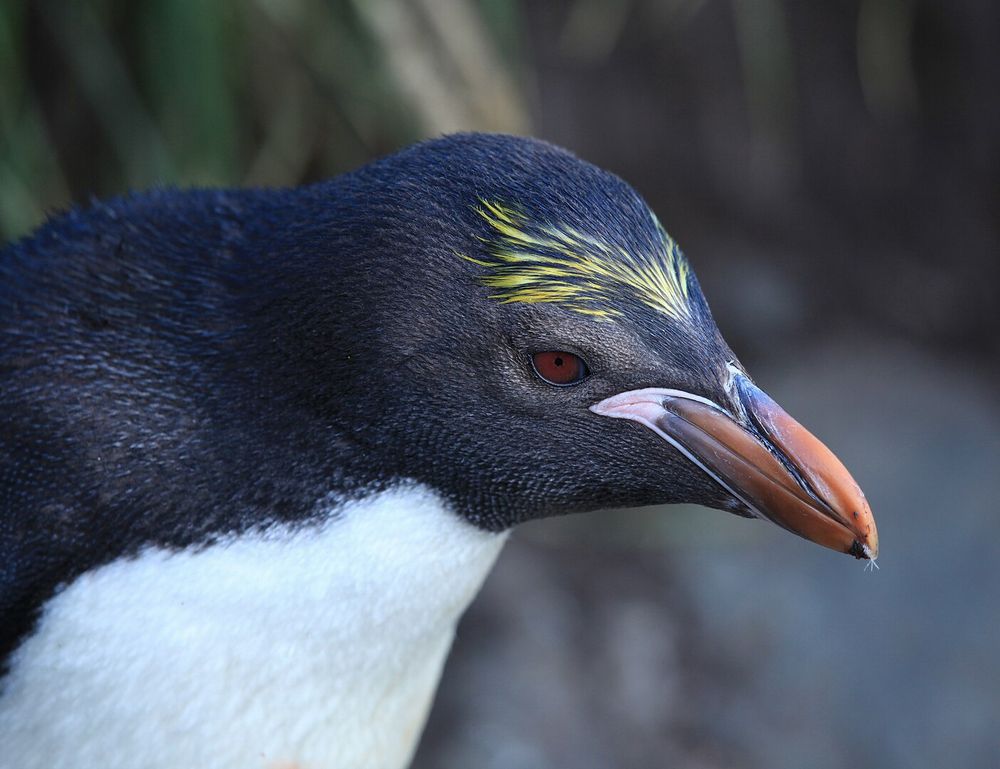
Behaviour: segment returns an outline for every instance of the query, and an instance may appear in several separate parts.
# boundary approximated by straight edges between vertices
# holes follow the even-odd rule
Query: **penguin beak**
[[[873,515],[861,489],[834,454],[740,372],[733,376],[735,414],[702,397],[677,390],[649,388],[620,393],[589,407],[599,415],[639,422],[666,440],[753,512],[802,537],[829,548],[874,561],[878,554],[878,537]]]

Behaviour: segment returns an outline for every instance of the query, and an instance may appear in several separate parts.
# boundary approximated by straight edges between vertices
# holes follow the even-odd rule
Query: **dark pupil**
[[[555,365],[559,367],[563,366],[564,362],[562,357],[556,357],[554,361]]]

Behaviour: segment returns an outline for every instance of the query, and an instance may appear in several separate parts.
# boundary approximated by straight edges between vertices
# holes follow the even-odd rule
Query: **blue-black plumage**
[[[413,642],[421,684],[399,696],[401,723],[415,723],[399,748],[365,766],[398,766],[410,754],[456,617],[473,596],[508,528],[534,517],[603,508],[688,501],[768,519],[822,544],[865,558],[877,555],[877,535],[864,497],[832,455],[754,386],[719,333],[684,255],[640,197],[623,181],[541,141],[469,133],[424,143],[325,183],[285,190],[157,190],[60,214],[0,255],[0,608],[4,619],[0,645],[8,675],[0,702],[0,736],[35,727],[32,691],[44,692],[45,643],[83,637],[107,649],[132,630],[121,657],[77,665],[61,656],[70,694],[84,700],[104,682],[131,680],[129,670],[170,669],[173,676],[214,676],[240,645],[217,630],[198,635],[204,615],[184,615],[165,638],[151,633],[144,665],[128,666],[147,628],[128,607],[205,601],[205,612],[239,612],[254,592],[187,593],[193,574],[225,586],[240,557],[261,562],[263,624],[297,602],[277,598],[311,571],[279,564],[312,564],[332,608],[328,629],[349,662],[352,649],[376,667],[393,653],[362,638],[365,598],[401,618],[400,577],[375,579],[372,570],[423,575],[454,586],[454,593],[412,599],[442,603],[440,629]],[[282,743],[275,760],[315,759],[317,766],[353,761],[333,728],[312,741]],[[208,668],[156,666],[173,638],[188,637]],[[206,725],[187,734],[177,757],[196,761],[222,738]],[[287,703],[316,683],[308,665],[272,701]],[[324,632],[323,612],[302,608],[318,625],[279,620],[305,634]],[[357,711],[350,692],[368,686],[343,680],[334,701]],[[335,574],[314,557],[317,541],[342,560]],[[266,731],[253,726],[247,756],[268,751]],[[151,700],[125,720],[149,725],[157,705]],[[220,684],[210,712],[233,706]],[[70,750],[72,729],[50,734]],[[417,531],[438,533],[418,549]]]

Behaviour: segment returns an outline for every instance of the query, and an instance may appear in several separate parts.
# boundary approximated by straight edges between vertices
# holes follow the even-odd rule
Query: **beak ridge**
[[[785,411],[763,391],[751,383],[746,377],[739,376],[738,387],[749,416],[781,455],[788,458],[812,492],[813,497],[825,503],[828,512],[847,528],[856,530],[859,544],[865,552],[864,557],[874,560],[878,555],[878,536],[873,515],[866,497],[846,468],[831,450]]]

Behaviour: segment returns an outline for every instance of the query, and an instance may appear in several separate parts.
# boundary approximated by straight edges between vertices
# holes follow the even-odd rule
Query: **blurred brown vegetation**
[[[438,0],[412,3],[308,0],[257,0],[253,2],[182,0],[60,2],[55,0],[4,3],[0,14],[0,236],[15,237],[37,224],[45,211],[85,199],[158,184],[197,185],[285,185],[330,176],[423,137],[473,127],[525,133],[529,122],[516,83],[519,12],[511,3]]]
[[[506,0],[219,0],[84,1],[12,0],[0,6],[0,240],[30,231],[47,212],[86,199],[154,185],[282,185],[328,177],[424,136],[463,129],[535,132],[621,173],[643,191],[693,255],[688,228],[775,244],[766,265],[812,294],[800,331],[873,313],[880,323],[954,350],[961,347],[992,364],[998,360],[1000,118],[997,8],[993,3],[896,0],[810,3],[686,0],[517,3]]]

